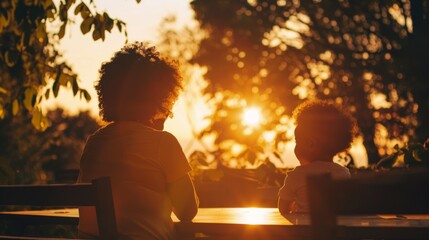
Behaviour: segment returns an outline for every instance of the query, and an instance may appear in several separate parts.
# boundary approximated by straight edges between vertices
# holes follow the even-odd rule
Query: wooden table
[[[180,222],[173,213],[172,218],[180,235],[185,236],[194,236],[195,234],[217,236],[233,236],[234,239],[275,239],[281,237],[289,237],[293,239],[303,239],[307,238],[311,235],[309,216],[305,214],[291,214],[285,217],[281,216],[277,208],[200,208],[197,215],[192,222]],[[383,215],[367,216],[339,217],[339,224],[351,227],[355,226],[386,227],[393,226],[414,227],[429,227],[429,216],[417,216],[409,215],[405,216]],[[5,219],[46,223],[50,223],[77,224],[79,216],[78,209],[72,209],[43,210],[33,211],[0,212],[0,219]]]

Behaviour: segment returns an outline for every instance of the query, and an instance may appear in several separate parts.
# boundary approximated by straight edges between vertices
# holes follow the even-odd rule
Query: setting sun
[[[250,127],[254,127],[261,123],[261,112],[260,108],[256,107],[250,107],[245,109],[244,108],[242,119],[242,124]]]

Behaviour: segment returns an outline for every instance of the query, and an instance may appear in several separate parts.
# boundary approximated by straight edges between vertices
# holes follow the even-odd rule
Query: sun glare
[[[267,222],[268,220],[268,216],[267,211],[261,208],[246,208],[244,209],[239,209],[240,211],[239,215],[238,215],[241,221],[248,224],[263,224]]]
[[[251,107],[247,108],[243,111],[242,122],[243,125],[251,127],[254,127],[260,124],[261,120],[261,112],[260,108],[256,107]]]

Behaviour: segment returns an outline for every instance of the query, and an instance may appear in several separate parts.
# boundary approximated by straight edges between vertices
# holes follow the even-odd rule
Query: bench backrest
[[[335,180],[328,174],[308,177],[308,193],[310,208],[310,214],[313,233],[315,239],[331,240],[337,238],[337,215],[360,215],[393,214],[397,215],[404,214],[429,214],[429,172],[425,171],[423,172],[411,173],[374,175],[362,177],[356,177],[349,179]],[[413,231],[409,228],[403,228],[394,229],[393,227],[380,231],[376,231],[380,236],[374,237],[388,237],[397,233],[396,237],[400,238],[401,231],[407,231],[407,238],[413,237],[408,235],[409,234],[425,232],[429,234],[429,229],[425,228],[417,229]]]
[[[68,184],[29,185],[4,185],[0,186],[0,205],[14,205],[37,206],[55,207],[62,206],[72,207],[83,206],[95,206],[100,239],[117,239],[117,230],[114,207],[110,178],[105,177],[96,179],[90,183]]]

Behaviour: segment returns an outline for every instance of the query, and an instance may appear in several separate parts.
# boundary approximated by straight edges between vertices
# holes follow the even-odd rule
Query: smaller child
[[[296,144],[294,152],[301,165],[288,173],[284,181],[284,185],[280,188],[279,193],[278,208],[282,215],[293,212],[309,212],[307,196],[307,191],[306,182],[307,176],[314,174],[329,173],[335,178],[346,178],[350,177],[350,173],[347,168],[333,162],[333,157],[339,153],[349,149],[354,137],[357,132],[356,122],[348,113],[344,111],[338,106],[323,100],[310,100],[301,104],[294,110],[293,115],[296,126],[294,134]]]

